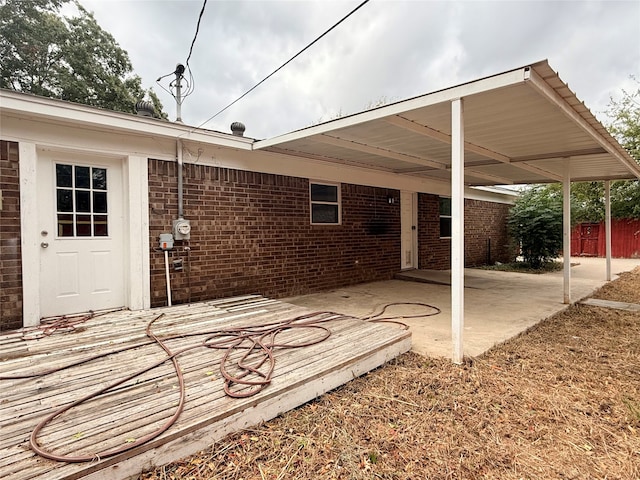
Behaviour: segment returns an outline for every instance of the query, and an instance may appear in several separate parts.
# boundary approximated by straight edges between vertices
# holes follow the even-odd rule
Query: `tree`
[[[384,106],[390,103],[389,99],[384,95],[375,100],[376,101],[371,100],[366,103],[362,111],[366,111],[374,109],[380,107]],[[328,119],[325,120],[323,116],[322,116],[317,120],[311,123],[310,126],[314,126],[317,125],[344,117],[346,115],[341,108],[335,113],[330,115]]]
[[[611,188],[611,214],[612,218],[623,219],[640,219],[640,180],[630,180],[628,181],[621,181],[613,182]]]
[[[134,74],[127,52],[118,45],[113,36],[100,27],[92,13],[88,12],[75,0],[0,0],[0,87],[89,105],[112,110],[133,113],[137,101],[149,95],[153,104],[160,106],[157,116],[167,118],[155,94],[142,88],[140,77]],[[77,16],[65,17],[59,13],[60,7],[73,2],[78,12]]]
[[[607,111],[608,116],[612,119],[608,126],[610,132],[630,154],[634,159],[640,163],[640,83],[636,80],[639,86],[635,92],[622,91],[622,96],[620,100],[611,99]],[[603,182],[585,182],[571,184],[572,206],[571,216],[574,223],[591,222],[599,222],[604,220],[605,215],[604,187]],[[615,219],[640,219],[640,180],[612,181],[611,188],[611,216]],[[550,185],[545,187],[539,187],[536,191],[538,195],[547,195],[554,191],[559,191],[561,187],[557,185]]]
[[[608,107],[607,114],[612,120],[608,127],[612,134],[640,165],[640,82],[633,75],[632,78],[638,86],[634,93],[622,89],[622,97],[619,101],[611,97]],[[640,180],[613,182],[611,189],[611,213],[613,218],[640,218]]]
[[[575,183],[571,185],[571,195],[573,200],[572,207],[571,218],[574,223],[593,222],[598,222],[604,219],[605,213],[604,190],[604,186],[602,182],[583,182],[581,183]]]
[[[604,182],[585,182],[572,184],[571,189],[572,201],[572,219],[573,223],[594,222],[602,222],[605,218]],[[640,180],[628,180],[626,181],[614,181],[611,185],[611,217],[615,219],[640,219]]]
[[[563,245],[563,237],[562,192],[556,184],[549,186],[534,186],[523,191],[510,211],[508,219],[508,228],[512,239],[519,245],[524,261],[533,268],[540,268],[560,255]]]
[[[610,132],[640,165],[640,82],[633,75],[632,78],[638,86],[636,92],[629,92],[623,89],[621,100],[616,100],[611,96],[606,113],[612,120],[608,127]]]

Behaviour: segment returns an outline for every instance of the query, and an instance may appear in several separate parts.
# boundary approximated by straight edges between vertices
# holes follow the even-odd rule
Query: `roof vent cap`
[[[135,107],[136,113],[140,116],[150,117],[154,117],[155,113],[154,107],[152,103],[148,101],[141,100],[136,103]]]
[[[233,134],[234,135],[239,136],[243,136],[245,131],[245,125],[242,123],[237,121],[232,123],[230,127]]]

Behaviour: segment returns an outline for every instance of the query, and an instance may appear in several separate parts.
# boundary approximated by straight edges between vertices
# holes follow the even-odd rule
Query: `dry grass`
[[[636,268],[634,271],[621,274],[619,279],[604,286],[592,296],[595,298],[606,299],[616,301],[634,303],[640,304],[640,269]]]
[[[640,479],[640,314],[576,305],[460,367],[447,362],[408,353],[390,364],[259,427],[229,437],[194,456],[146,473],[141,478],[149,480],[172,479],[425,479]],[[597,298],[640,303],[640,267],[597,292]]]

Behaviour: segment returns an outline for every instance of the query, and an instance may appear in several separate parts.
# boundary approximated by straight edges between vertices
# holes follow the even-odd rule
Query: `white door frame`
[[[150,308],[150,267],[149,263],[148,162],[146,157],[133,156],[108,152],[53,148],[29,142],[19,141],[21,248],[23,298],[23,326],[36,326],[40,324],[40,238],[37,196],[37,182],[39,150],[67,151],[71,153],[120,161],[123,169],[123,224],[123,256],[122,261],[126,264],[123,284],[126,306],[133,310]]]
[[[121,307],[125,304],[124,269],[124,228],[122,159],[99,156],[40,150],[37,171],[40,238],[41,242],[40,257],[40,314],[44,317]],[[107,217],[107,231],[105,235],[95,236],[90,220],[88,237],[76,236],[73,224],[80,225],[72,220],[72,231],[65,236],[60,233],[56,216],[57,164],[69,165],[71,169],[84,168],[88,178],[84,195],[90,198],[93,190],[90,168],[104,169],[106,180],[102,194],[107,197],[103,216]],[[96,215],[89,200],[84,219]],[[69,182],[72,197],[79,195],[75,183]],[[72,212],[78,212],[71,206]]]

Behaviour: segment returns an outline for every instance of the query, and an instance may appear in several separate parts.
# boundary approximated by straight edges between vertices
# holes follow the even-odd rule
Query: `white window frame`
[[[449,220],[450,228],[450,232],[452,228],[452,215],[444,215],[440,213],[441,209],[441,200],[444,199],[449,199],[450,203],[452,201],[451,197],[441,196],[440,195],[438,199],[439,201],[439,238],[442,239],[452,239],[451,235],[447,236],[442,236],[441,220],[443,219],[447,219]]]
[[[309,180],[309,196],[310,218],[311,225],[318,225],[322,226],[335,225],[341,225],[342,221],[341,208],[341,184],[332,182]],[[333,223],[317,222],[313,222],[313,204],[328,205],[337,205],[337,222]],[[337,193],[337,202],[312,200],[312,185],[318,185],[336,187]]]
[[[53,167],[54,197],[53,202],[55,214],[54,221],[56,239],[73,240],[71,239],[86,240],[94,239],[101,240],[111,238],[111,229],[110,200],[111,196],[109,192],[110,182],[107,181],[111,176],[107,166],[96,164],[79,163],[72,161],[61,161],[53,161]],[[66,166],[72,166],[72,185],[68,187],[57,185],[57,165]],[[70,190],[72,198],[72,211],[59,211],[58,207],[57,194],[58,190]],[[77,187],[75,173],[77,167],[89,168],[90,175],[89,182],[89,187]],[[71,215],[72,219],[73,235],[60,236],[60,224],[59,215]],[[101,169],[105,171],[107,187],[103,190],[94,188],[92,174],[94,169]],[[86,212],[81,212],[77,210],[77,202],[76,191],[89,192],[89,201],[90,209]],[[98,212],[94,211],[94,192],[105,193],[106,197],[106,212]],[[91,235],[78,235],[78,216],[89,216]],[[95,235],[95,227],[96,217],[106,216],[107,235]]]

